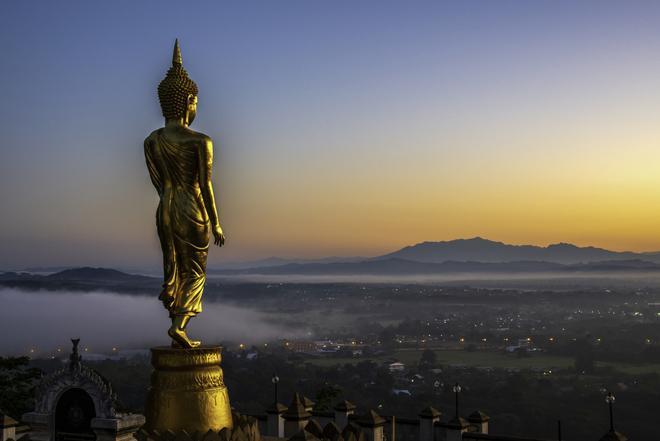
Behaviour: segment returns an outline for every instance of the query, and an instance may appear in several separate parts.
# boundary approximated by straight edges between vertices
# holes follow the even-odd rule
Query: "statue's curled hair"
[[[169,70],[166,76],[160,83],[158,87],[158,94],[163,116],[167,119],[177,119],[183,117],[187,109],[188,99],[189,95],[198,96],[198,88],[194,81],[189,78],[185,69],[180,65],[175,64]]]

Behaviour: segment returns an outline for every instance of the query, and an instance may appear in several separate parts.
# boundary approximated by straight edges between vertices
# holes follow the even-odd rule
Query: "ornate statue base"
[[[223,373],[221,367],[221,347],[200,347],[192,349],[165,347],[151,348],[153,371],[146,406],[146,423],[144,427],[145,431],[163,433],[167,431],[178,432],[183,430],[189,433],[197,432],[202,433],[210,431],[217,432],[224,428],[232,429],[232,416],[227,389],[223,381]]]

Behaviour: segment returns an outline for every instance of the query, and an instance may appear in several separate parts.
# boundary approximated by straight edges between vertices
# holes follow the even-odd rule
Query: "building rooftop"
[[[313,407],[315,404],[315,402],[305,396],[302,396],[302,401],[304,406],[309,409]]]
[[[600,441],[627,441],[627,437],[624,435],[614,430],[610,430],[604,435],[600,438]]]
[[[376,427],[384,425],[386,422],[386,420],[373,410],[369,410],[366,414],[359,417],[357,421],[361,426],[372,427]]]
[[[332,421],[327,424],[323,430],[323,437],[328,439],[331,440],[335,440],[341,437],[341,432],[338,425],[333,421]]]
[[[293,397],[292,401],[287,410],[282,415],[285,419],[292,420],[297,420],[306,419],[312,416],[306,409],[303,397],[299,393],[295,393]]]
[[[5,428],[15,427],[19,425],[19,423],[10,416],[1,411],[0,412],[0,429]]]
[[[276,403],[272,403],[266,410],[267,413],[284,413],[288,408],[288,407],[281,403],[277,402]]]
[[[433,407],[429,406],[424,409],[419,413],[419,417],[424,418],[433,418],[440,417],[443,413]]]
[[[455,417],[445,423],[440,423],[440,425],[448,428],[455,429],[464,429],[468,427],[469,425],[468,421],[464,418],[459,416],[460,417]]]
[[[349,411],[354,410],[357,408],[354,404],[347,400],[343,400],[339,402],[334,406],[334,410],[341,411]]]
[[[313,435],[318,438],[322,438],[323,436],[323,430],[319,422],[313,419],[312,420],[311,419],[307,425],[306,424],[305,430]]]
[[[472,423],[481,423],[489,421],[490,417],[483,412],[479,410],[476,410],[468,416],[468,421]]]

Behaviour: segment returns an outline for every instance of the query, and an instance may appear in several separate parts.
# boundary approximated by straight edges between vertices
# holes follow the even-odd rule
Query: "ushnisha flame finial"
[[[182,57],[180,48],[179,44],[178,39],[175,39],[175,43],[173,51],[172,65],[175,66],[182,66]]]

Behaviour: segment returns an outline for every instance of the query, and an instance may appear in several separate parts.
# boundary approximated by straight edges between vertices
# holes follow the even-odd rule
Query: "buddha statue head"
[[[188,74],[183,67],[181,53],[177,39],[175,43],[172,62],[172,66],[168,71],[165,77],[160,83],[158,87],[158,95],[163,115],[166,120],[183,120],[186,125],[190,124],[195,119],[197,102],[198,88],[195,82],[189,78]]]

